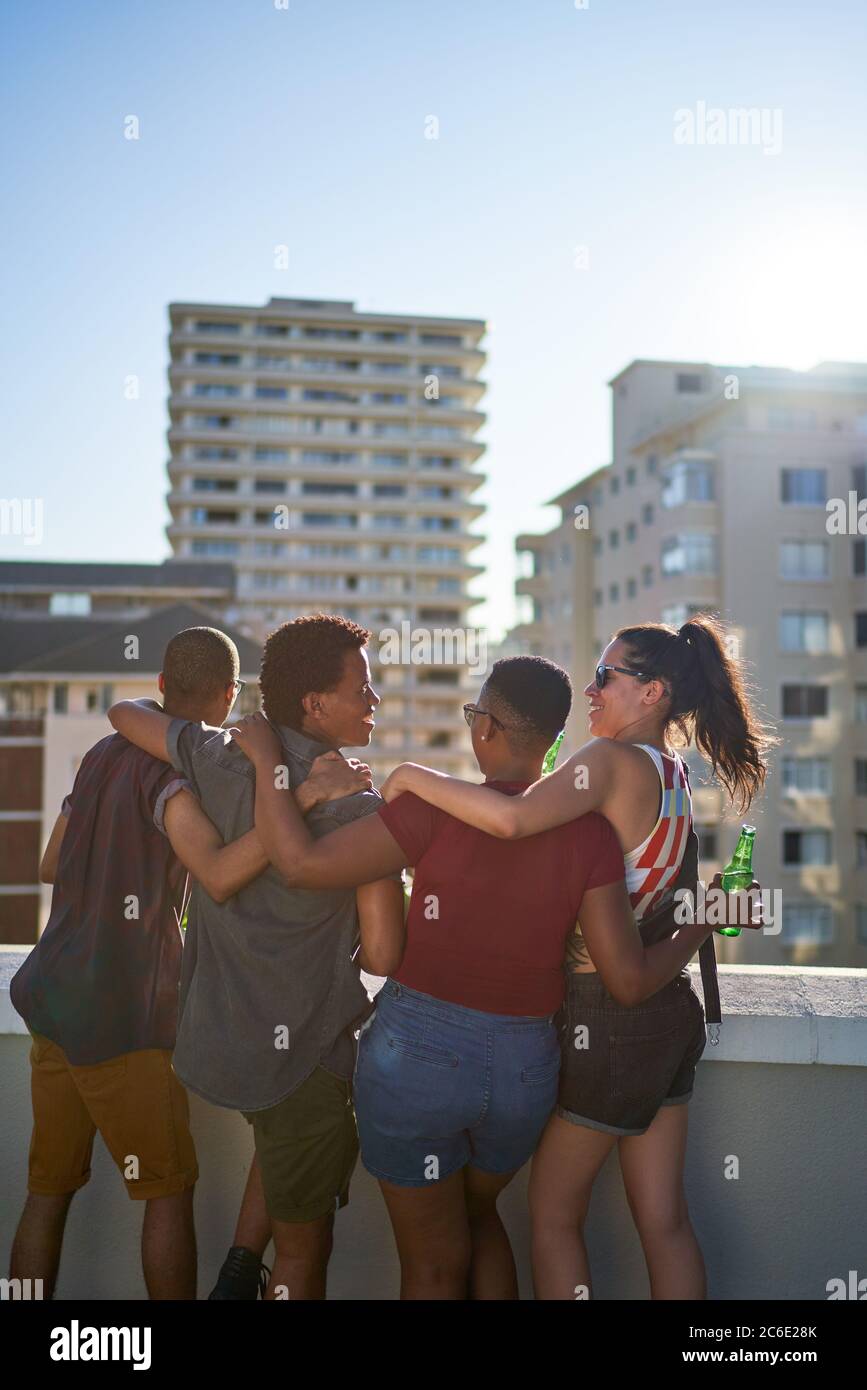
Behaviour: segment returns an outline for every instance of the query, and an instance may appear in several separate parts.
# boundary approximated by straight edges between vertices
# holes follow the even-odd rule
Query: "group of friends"
[[[108,713],[115,732],[87,751],[48,840],[40,875],[54,886],[49,923],[11,983],[11,999],[29,1028],[33,1121],[27,1197],[12,1249],[11,1277],[38,1279],[52,1296],[71,1198],[89,1179],[94,1136],[99,1130],[132,1198],[145,1202],[141,1264],[151,1299],[195,1299],[198,1273],[192,1196],[199,1175],[186,1092],[245,1116],[255,1148],[232,1242],[211,1299],[324,1299],[336,1211],[346,1203],[357,1157],[380,1184],[396,1240],[403,1299],[517,1299],[519,1281],[497,1198],[528,1161],[535,1297],[574,1300],[593,1290],[583,1231],[595,1178],[614,1147],[655,1298],[704,1298],[706,1272],[683,1192],[688,1103],[706,1038],[705,1013],[685,965],[700,950],[706,1007],[715,990],[711,925],[675,917],[675,893],[696,890],[698,864],[688,769],[677,750],[692,739],[733,803],[745,809],[764,783],[768,742],[717,619],[701,613],[677,630],[661,623],[622,628],[609,642],[587,687],[590,741],[544,777],[543,758],[566,724],[574,695],[568,673],[542,656],[499,659],[464,712],[483,783],[472,783],[406,762],[376,791],[368,764],[340,753],[369,745],[380,698],[372,686],[365,628],[322,613],[283,624],[265,642],[259,685],[264,713],[229,721],[241,684],[236,646],[216,628],[190,627],[168,642],[156,701],[120,701]]]

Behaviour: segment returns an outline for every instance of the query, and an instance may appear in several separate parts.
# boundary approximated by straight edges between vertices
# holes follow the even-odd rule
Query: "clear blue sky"
[[[173,299],[259,303],[274,294],[353,299],[361,310],[467,314],[489,319],[487,502],[489,620],[496,628],[512,620],[513,534],[553,519],[539,504],[609,456],[608,378],[635,356],[805,366],[823,358],[864,359],[867,300],[865,268],[867,101],[864,0],[659,0],[593,0],[583,12],[570,0],[289,0],[288,12],[265,0],[92,0],[47,5],[6,5],[1,137],[5,156],[3,379],[6,429],[0,496],[42,496],[46,534],[41,548],[0,536],[0,555],[18,558],[159,559],[165,555],[166,304]],[[676,145],[673,112],[701,101],[720,107],[754,106],[782,110],[783,150]],[[141,378],[141,400],[125,401],[122,381],[133,372]],[[123,139],[123,121],[133,113],[142,125],[138,143]],[[290,247],[289,271],[273,270],[273,247]],[[424,139],[425,117],[440,120],[439,141]],[[574,267],[577,245],[589,247],[589,269]]]

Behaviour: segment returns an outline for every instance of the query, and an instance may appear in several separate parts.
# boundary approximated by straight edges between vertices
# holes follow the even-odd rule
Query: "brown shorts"
[[[253,1129],[256,1153],[260,1164],[267,1211],[272,1220],[289,1223],[308,1223],[331,1213],[348,1202],[349,1182],[358,1157],[358,1142],[350,1081],[339,1078],[319,1065],[289,1096],[270,1108],[244,1114]]]
[[[123,1177],[131,1199],[147,1199],[175,1194],[193,1186],[199,1174],[190,1127],[187,1095],[171,1068],[171,1051],[156,1049],[135,1051],[92,1066],[71,1066],[60,1046],[35,1034],[31,1050],[31,1090],[34,1121],[29,1158],[29,1192],[42,1195],[60,1195],[76,1191],[88,1182],[94,1136],[98,1130]]]
[[[692,1093],[697,1063],[707,1040],[702,1006],[686,970],[657,993],[632,1008],[620,1004],[608,993],[598,973],[568,973],[565,1003],[558,1017],[561,1046],[561,1064],[557,1114],[568,1122],[620,1136],[643,1135],[661,1107],[687,1103]]]

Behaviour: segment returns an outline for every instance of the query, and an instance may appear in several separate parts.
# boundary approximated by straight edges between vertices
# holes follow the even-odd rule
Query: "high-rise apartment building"
[[[475,467],[486,447],[475,436],[485,418],[481,412],[484,321],[358,312],[350,302],[272,298],[265,306],[170,305],[170,541],[177,558],[232,562],[238,575],[231,621],[260,640],[276,624],[317,611],[336,612],[373,630],[370,656],[375,683],[386,701],[376,739],[377,774],[407,757],[460,773],[468,770],[469,743],[459,709],[478,689],[474,642],[464,646],[473,599],[467,583],[482,570],[469,555],[483,538],[468,529],[485,511],[472,497],[485,478]]]
[[[717,938],[721,960],[767,963],[867,966],[867,365],[824,363],[808,371],[637,360],[613,379],[613,463],[562,495],[571,499],[590,491],[592,578],[588,600],[575,619],[576,647],[585,639],[587,613],[592,613],[592,651],[600,651],[615,630],[631,622],[662,620],[679,625],[696,610],[719,612],[737,645],[764,714],[782,741],[773,753],[767,787],[747,816],[757,826],[756,867],[761,883],[782,893],[782,930],[779,935],[744,933],[737,939]],[[729,858],[741,821],[708,782],[705,765],[690,755],[704,879]],[[541,644],[559,639],[546,616]],[[537,550],[550,551],[549,538],[538,538]]]

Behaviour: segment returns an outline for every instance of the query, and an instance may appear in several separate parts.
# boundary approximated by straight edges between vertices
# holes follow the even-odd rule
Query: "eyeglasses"
[[[644,679],[655,679],[647,673],[617,666],[601,664],[597,666],[595,673],[595,681],[596,685],[599,690],[603,689],[606,683],[608,671],[612,671]]]
[[[469,727],[472,727],[473,720],[476,715],[487,715],[497,727],[503,730],[507,727],[495,716],[489,712],[478,708],[473,703],[463,704],[463,711],[466,722]]]

